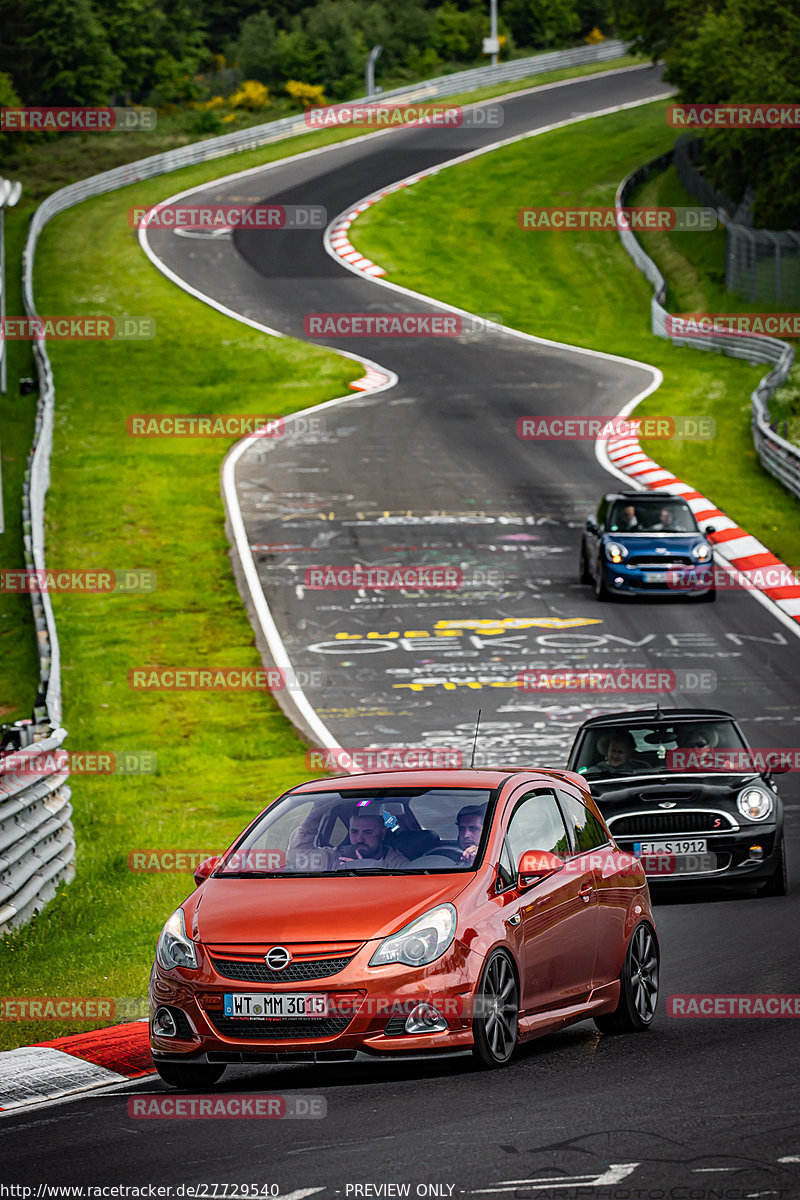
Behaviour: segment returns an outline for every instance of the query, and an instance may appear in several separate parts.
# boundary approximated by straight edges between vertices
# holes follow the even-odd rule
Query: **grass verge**
[[[614,232],[521,231],[517,224],[517,210],[528,205],[612,205],[617,185],[629,171],[670,148],[675,136],[665,123],[665,102],[655,103],[527,139],[446,170],[392,194],[365,212],[350,230],[351,241],[364,254],[387,269],[390,280],[469,310],[501,314],[504,323],[539,336],[643,360],[662,369],[665,382],[637,411],[642,415],[700,415],[714,418],[717,436],[709,442],[652,441],[645,446],[658,462],[696,486],[788,563],[800,562],[800,503],[760,467],[750,435],[750,392],[766,369],[714,354],[673,346],[649,332],[651,286],[635,267]],[[676,281],[676,295],[683,301],[703,277],[699,266],[694,279]]]

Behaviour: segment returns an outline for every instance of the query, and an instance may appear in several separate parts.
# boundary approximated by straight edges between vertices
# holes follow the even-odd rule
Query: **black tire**
[[[506,1065],[514,1054],[519,1036],[519,990],[513,965],[508,955],[500,950],[491,955],[485,964],[475,998],[476,1012],[473,1021],[473,1056],[477,1065],[484,1069],[495,1069]]]
[[[612,1013],[596,1016],[593,1021],[602,1033],[620,1033],[639,1032],[648,1029],[654,1017],[658,998],[659,958],[658,944],[651,926],[643,922],[635,930],[628,947],[620,977],[621,987],[618,1006]]]
[[[172,1062],[160,1062],[153,1060],[156,1070],[162,1081],[170,1086],[184,1090],[202,1089],[212,1087],[222,1076],[226,1068],[224,1064],[205,1064],[201,1063],[191,1064],[184,1064]]]
[[[597,572],[593,582],[595,599],[599,601],[605,601],[611,599],[611,594],[605,580],[605,571],[603,566],[602,559],[598,559],[597,566]]]
[[[759,890],[759,894],[763,896],[785,896],[788,891],[788,879],[784,838],[782,836],[780,844],[778,862],[773,872]]]
[[[588,563],[586,555],[585,545],[582,542],[581,546],[580,557],[579,576],[581,584],[593,584],[593,579],[588,567]]]

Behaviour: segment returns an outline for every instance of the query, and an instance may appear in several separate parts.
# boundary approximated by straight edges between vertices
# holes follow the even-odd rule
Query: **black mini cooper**
[[[785,895],[787,886],[782,803],[772,776],[781,770],[759,762],[731,714],[718,709],[658,709],[608,714],[590,719],[581,726],[571,750],[568,768],[585,777],[617,843],[640,858],[651,882],[694,883],[704,881],[759,884],[762,895]]]

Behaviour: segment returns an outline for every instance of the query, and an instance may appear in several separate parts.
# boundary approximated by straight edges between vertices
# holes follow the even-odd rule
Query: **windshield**
[[[468,870],[478,863],[485,839],[486,815],[491,797],[490,789],[425,787],[291,793],[271,806],[215,872],[216,877],[299,874],[354,874]]]
[[[695,771],[740,771],[748,758],[746,746],[731,720],[718,719],[693,722],[654,722],[646,725],[620,724],[589,729],[582,740],[572,768],[589,780],[650,774]]]
[[[691,510],[684,501],[672,499],[647,499],[634,501],[616,500],[610,508],[606,529],[611,532],[698,532],[698,527]]]

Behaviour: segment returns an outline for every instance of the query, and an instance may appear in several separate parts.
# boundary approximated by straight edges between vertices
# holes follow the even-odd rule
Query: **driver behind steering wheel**
[[[459,862],[471,866],[474,861],[483,826],[483,822],[487,805],[467,805],[459,811],[456,818],[458,830],[458,844],[462,851]]]

